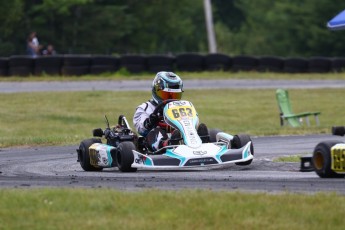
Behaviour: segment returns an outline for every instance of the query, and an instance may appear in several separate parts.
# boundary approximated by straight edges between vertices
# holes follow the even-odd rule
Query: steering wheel
[[[173,101],[179,101],[176,99],[169,99],[165,100],[159,103],[153,112],[153,114],[159,115],[162,114],[162,111],[164,107],[167,103],[169,103]]]
[[[163,119],[162,113],[163,115],[163,109],[165,105],[173,101],[179,101],[176,99],[168,99],[166,100],[165,100],[159,103],[153,112],[153,114],[156,114],[157,115],[159,119],[158,126],[162,127],[160,128],[164,128],[166,129],[168,125],[167,125]]]

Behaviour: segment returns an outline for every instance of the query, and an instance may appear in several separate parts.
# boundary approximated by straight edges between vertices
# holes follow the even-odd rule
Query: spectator
[[[44,49],[42,53],[44,56],[55,55],[56,53],[56,52],[53,45],[49,44],[45,50]]]
[[[27,40],[27,52],[29,56],[35,57],[39,54],[41,47],[39,44],[36,32],[31,32]]]

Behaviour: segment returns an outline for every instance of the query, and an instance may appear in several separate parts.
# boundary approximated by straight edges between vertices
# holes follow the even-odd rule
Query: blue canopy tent
[[[341,12],[332,19],[327,23],[327,27],[331,30],[344,30],[345,28],[345,10],[344,10]]]

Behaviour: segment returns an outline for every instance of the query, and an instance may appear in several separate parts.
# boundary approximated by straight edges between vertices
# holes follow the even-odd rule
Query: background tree
[[[278,0],[271,2],[263,0],[252,1],[248,0],[236,0],[233,5],[239,8],[244,15],[245,20],[241,24],[240,30],[234,29],[223,24],[217,26],[217,34],[223,43],[225,38],[227,46],[222,46],[222,51],[226,53],[239,54],[266,55],[297,56],[335,56],[344,54],[344,46],[341,38],[345,35],[344,31],[330,32],[326,27],[326,23],[341,10],[345,9],[345,2],[340,0],[335,0],[331,2],[325,0],[321,0],[317,2],[310,0],[298,0],[290,1]],[[221,30],[225,28],[225,32]]]
[[[6,56],[25,53],[26,39],[30,31],[36,31],[41,44],[45,45],[52,43],[60,54],[68,53],[109,54],[144,53],[148,54],[157,53],[167,53],[176,54],[184,52],[192,52],[207,53],[207,40],[203,6],[203,1],[199,0],[88,0],[13,0],[0,2],[0,56]],[[293,0],[289,1],[281,0],[272,1],[260,0],[212,0],[218,51],[230,55],[246,54],[251,55],[310,56],[342,56],[345,51],[345,46],[342,41],[345,31],[329,31],[326,27],[327,21],[345,8],[345,2],[341,0],[320,0],[316,2],[312,0]]]

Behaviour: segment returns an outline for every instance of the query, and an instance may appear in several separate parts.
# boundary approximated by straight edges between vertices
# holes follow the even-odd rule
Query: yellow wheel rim
[[[314,166],[317,170],[321,170],[323,168],[324,160],[324,159],[321,153],[320,152],[316,152],[314,155]]]

